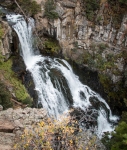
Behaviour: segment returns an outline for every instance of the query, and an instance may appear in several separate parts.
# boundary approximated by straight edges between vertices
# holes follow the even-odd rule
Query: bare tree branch
[[[14,1],[23,14],[25,18],[26,20],[27,18],[27,16],[26,15],[16,0],[14,0]]]

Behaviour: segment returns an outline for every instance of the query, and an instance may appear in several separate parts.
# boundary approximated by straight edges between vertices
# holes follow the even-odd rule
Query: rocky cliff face
[[[82,1],[80,0],[68,0],[64,1],[58,0],[54,3],[56,3],[56,12],[58,13],[59,17],[59,18],[54,20],[54,21],[43,18],[44,10],[44,5],[45,1],[42,0],[41,4],[42,8],[42,13],[37,15],[36,14],[35,20],[36,18],[36,28],[41,37],[41,35],[46,32],[50,35],[52,36],[55,34],[57,39],[59,42],[62,48],[63,55],[76,61],[81,64],[84,63],[85,65],[84,61],[85,53],[94,53],[91,49],[92,45],[96,48],[96,45],[101,44],[105,45],[105,50],[102,52],[101,57],[107,60],[106,57],[109,54],[115,56],[119,54],[126,48],[127,44],[127,40],[126,35],[127,27],[126,23],[127,19],[127,16],[125,15],[122,22],[121,21],[121,26],[118,30],[112,26],[112,16],[106,26],[105,23],[104,16],[107,12],[109,8],[107,6],[106,8],[106,3],[101,4],[101,9],[96,12],[97,14],[95,15],[96,19],[96,23],[90,21],[86,18],[85,11],[84,11],[82,6],[84,5]],[[121,72],[125,69],[124,68],[123,58],[121,57],[122,58],[116,60],[115,64],[118,70]],[[119,80],[120,76],[119,77],[115,75],[111,75],[113,82],[117,82]],[[99,70],[96,66],[92,68]],[[105,71],[105,73],[109,72],[107,68]]]
[[[44,119],[48,119],[47,118],[46,112],[42,109],[37,109],[27,108],[23,109],[19,108],[14,110],[11,108],[5,111],[0,111],[0,149],[3,150],[14,150],[13,146],[15,145],[20,138],[21,134],[23,134],[24,129],[31,129],[33,125],[37,124],[38,123]]]
[[[126,13],[122,9],[118,8],[119,10],[118,17],[115,13],[117,7],[110,4],[105,0],[101,1],[99,6],[100,8],[95,11],[92,19],[88,19],[87,13],[84,7],[84,1],[80,0],[68,0],[64,1],[58,0],[54,1],[56,7],[55,11],[59,15],[58,19],[47,19],[45,16],[45,6],[46,0],[41,0],[43,1],[38,1],[41,6],[42,10],[40,14],[35,15],[36,31],[40,38],[41,44],[39,44],[39,48],[43,53],[44,49],[45,35],[53,38],[56,37],[62,49],[62,53],[65,59],[70,59],[74,61],[78,64],[82,66],[88,67],[91,71],[98,71],[100,83],[103,85],[104,89],[112,103],[112,108],[114,105],[114,101],[119,100],[118,108],[125,106],[123,102],[120,101],[127,97],[126,91],[127,85],[127,54],[126,48],[127,46],[127,17]],[[120,11],[123,11],[121,16],[119,15],[121,13]]]
[[[9,26],[7,22],[1,21],[0,25],[1,24],[2,35],[0,41],[0,51],[3,56],[5,56],[6,60],[7,59],[9,58],[11,54],[11,50],[12,38],[12,30],[10,26]]]
[[[56,37],[62,49],[62,52],[65,58],[73,59],[77,63],[82,65],[87,66],[93,70],[96,70],[104,74],[108,74],[108,75],[114,83],[120,82],[118,81],[122,79],[121,73],[127,70],[126,65],[126,59],[124,56],[126,55],[127,37],[126,39],[127,25],[127,18],[126,13],[124,16],[120,26],[118,27],[114,26],[114,22],[113,18],[110,14],[111,10],[106,1],[100,3],[100,8],[94,12],[94,21],[89,21],[84,8],[84,1],[80,0],[68,0],[64,1],[58,0],[54,1],[56,7],[55,12],[58,14],[59,18],[54,20],[48,19],[44,16],[45,12],[45,4],[48,0],[36,0],[37,3],[41,5],[42,12],[35,15],[36,30],[39,37],[40,37],[40,42],[39,47],[43,52],[45,37],[44,39],[44,34],[52,37]],[[4,21],[3,23],[6,29],[6,31],[2,38],[1,44],[2,54],[7,55],[8,58],[10,54],[10,48],[8,43],[12,43],[11,29]],[[13,2],[7,1],[6,3],[4,2],[0,3],[3,5],[11,6]]]

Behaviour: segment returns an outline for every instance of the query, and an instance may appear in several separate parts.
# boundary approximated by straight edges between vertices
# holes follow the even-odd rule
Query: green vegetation
[[[31,16],[37,14],[39,12],[41,12],[41,6],[38,4],[37,3],[35,0],[17,0],[18,3],[25,13],[26,15]]]
[[[120,3],[127,4],[127,0],[118,0]]]
[[[0,23],[0,41],[4,33],[4,31],[1,25]]]
[[[29,17],[34,15],[38,13],[39,12],[41,12],[41,5],[37,4],[36,0],[16,0],[16,1],[20,7],[20,8],[18,6],[17,8],[17,4],[13,1],[9,6],[8,4],[7,8],[17,12],[17,9],[19,9],[21,8],[22,9],[25,14],[25,15]],[[22,10],[18,10],[18,13],[20,12],[21,13],[20,11]]]
[[[20,141],[13,147],[16,149],[22,149],[27,150],[32,149],[43,150],[41,149],[48,150],[55,150],[59,149],[64,150],[74,150],[75,148],[79,150],[84,150],[92,149],[97,150],[95,142],[97,138],[98,137],[94,136],[90,138],[88,143],[83,142],[86,141],[86,133],[80,129],[76,121],[69,117],[65,117],[67,118],[61,116],[61,121],[48,119],[44,120],[43,118],[42,122],[41,122],[34,126],[34,129],[30,130],[24,130],[24,134],[22,135]]]
[[[112,137],[110,140],[108,133],[102,138],[102,141],[105,146],[106,146],[107,150],[126,150],[127,148],[127,122],[123,121],[119,123],[115,130],[115,132],[112,132]]]
[[[98,4],[100,4],[100,0],[84,0],[84,10],[85,8],[86,15],[88,19],[88,20],[93,21],[95,17],[95,11],[99,9],[100,5]]]
[[[56,8],[54,1],[52,0],[47,0],[45,4],[45,11],[44,15],[49,19],[53,19],[53,20],[58,18],[59,17],[57,12],[55,12],[55,6]]]
[[[127,4],[127,0],[119,0],[113,1],[115,0],[108,0],[109,3],[116,3],[123,4]]]
[[[5,85],[3,85],[5,84],[0,81],[0,105],[4,106],[3,107],[3,109],[8,109],[6,108],[12,107],[12,104],[10,100],[11,99],[11,95],[9,91],[7,90]]]
[[[16,75],[12,70],[12,59],[7,60],[9,61],[3,62],[3,59],[4,57],[0,55],[1,56],[0,59],[1,57],[0,66],[0,75],[3,76],[3,77],[7,84],[11,85],[12,88],[13,86],[13,92],[14,92],[16,97],[18,101],[22,102],[23,104],[27,104],[26,103],[30,106],[32,103],[32,101],[25,88],[21,81],[21,80],[18,79]]]
[[[115,133],[111,134],[113,135],[113,137],[111,141],[111,146],[112,144],[111,149],[112,150],[126,150],[127,148],[127,123],[125,122],[120,122],[118,126],[117,128],[116,126]]]
[[[112,110],[114,106],[116,106],[120,108],[120,107],[124,107],[124,103],[123,100],[126,96],[127,98],[126,89],[122,84],[122,80],[117,83],[113,83],[111,77],[110,78],[107,74],[99,73],[99,79],[100,81],[103,86],[104,90],[107,94],[108,98],[108,100],[112,105]]]
[[[57,41],[56,41],[52,39],[47,39],[44,43],[44,48],[45,48],[47,53],[53,54],[57,54],[59,52],[60,48]]]
[[[103,43],[101,43],[97,45],[95,44],[91,44],[90,49],[91,47],[91,53],[90,53],[87,51],[84,52],[84,62],[82,62],[88,65],[88,67],[93,68],[95,68],[99,70],[100,71],[105,71],[107,69],[111,69],[109,68],[114,67],[114,61],[113,57],[111,60],[110,58],[110,62],[108,59],[105,58],[108,57],[108,53],[107,55],[104,59],[102,56],[102,54],[104,50],[108,47],[108,45]]]
[[[109,22],[107,21],[110,21],[111,17],[109,16],[112,16],[112,24],[114,28],[119,29],[121,25],[122,20],[124,15],[127,11],[127,0],[108,0],[108,5],[109,5],[108,9],[108,13],[105,14],[104,17],[105,15],[104,24],[108,24]]]
[[[11,95],[9,91],[7,90],[5,85],[3,81],[2,83],[0,80],[0,105],[4,106],[3,107],[3,109],[8,109],[6,108],[12,107],[12,104],[10,100],[11,99]],[[1,25],[0,23],[0,41],[4,33],[4,31]],[[3,63],[4,58],[0,53],[0,68]],[[0,70],[0,75],[1,73],[1,68]]]
[[[113,105],[113,101],[119,108],[120,106],[123,107],[124,105],[124,99],[127,98],[127,91],[127,75],[126,71],[123,75],[123,72],[120,71],[116,65],[116,60],[120,59],[124,59],[123,62],[124,63],[126,63],[127,59],[126,59],[127,54],[126,51],[122,51],[120,54],[114,55],[110,53],[106,53],[104,52],[108,47],[109,46],[103,43],[98,44],[98,45],[93,43],[91,46],[91,51],[85,51],[84,54],[84,59],[83,63],[87,65],[90,68],[94,69],[98,71],[99,79],[101,83],[103,86],[105,92],[107,93],[109,102],[111,102]],[[123,78],[118,81],[117,80],[114,84],[112,81],[112,79],[107,72],[107,71],[109,72],[116,77],[123,76]],[[117,100],[117,104],[116,102]]]

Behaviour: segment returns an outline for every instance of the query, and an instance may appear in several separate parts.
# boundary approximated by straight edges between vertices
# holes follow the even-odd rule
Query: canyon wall
[[[87,19],[85,13],[82,6],[84,5],[82,1],[80,0],[68,0],[64,1],[58,0],[54,3],[56,3],[56,10],[54,10],[58,13],[59,17],[59,18],[52,21],[51,19],[43,18],[44,12],[44,7],[45,1],[41,2],[42,9],[42,13],[36,15],[35,17],[36,23],[36,27],[37,31],[40,36],[40,38],[43,34],[47,33],[52,36],[56,36],[56,38],[59,42],[60,45],[62,49],[62,52],[65,57],[66,58],[70,58],[80,64],[81,64],[88,66],[87,62],[86,65],[84,62],[85,53],[93,54],[92,46],[96,49],[97,45],[102,44],[105,46],[104,50],[101,54],[101,57],[107,61],[107,57],[108,55],[117,56],[123,51],[126,49],[127,43],[126,33],[127,29],[126,20],[127,22],[127,16],[125,15],[121,24],[120,28],[117,29],[112,26],[112,20],[113,22],[111,15],[109,21],[107,20],[108,23],[105,25],[104,15],[108,13],[109,9],[110,8],[107,8],[105,3],[101,4],[100,10],[97,11],[95,17],[96,17],[95,21],[97,22],[92,22]],[[114,63],[117,68],[117,70],[121,72],[124,71],[124,62],[123,57],[119,57],[119,59],[116,59]],[[113,72],[108,70],[111,68],[106,67],[108,68],[104,70],[104,72],[109,74],[112,78],[113,82],[117,82],[121,76],[116,75],[112,73],[111,76],[109,72]],[[95,66],[92,68],[99,70]],[[99,19],[100,15],[102,17]],[[97,50],[96,52],[93,53],[97,53]],[[97,59],[94,60],[97,61]]]

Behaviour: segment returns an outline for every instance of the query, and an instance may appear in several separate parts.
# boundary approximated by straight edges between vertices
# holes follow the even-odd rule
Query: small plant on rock
[[[21,8],[25,13],[26,15],[31,16],[36,14],[41,11],[41,6],[38,4],[37,3],[35,0],[17,0],[17,2]]]
[[[47,2],[45,4],[45,11],[44,15],[49,19],[53,19],[53,20],[58,18],[58,14],[59,13],[55,12],[55,5],[53,1],[54,0],[47,0]]]

